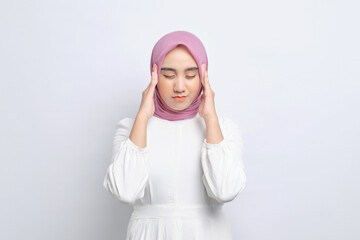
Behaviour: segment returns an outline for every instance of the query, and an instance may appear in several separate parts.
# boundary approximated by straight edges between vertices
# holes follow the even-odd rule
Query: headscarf
[[[153,49],[151,54],[150,73],[151,75],[153,64],[157,63],[157,72],[158,80],[160,77],[160,72],[162,64],[168,52],[169,52],[175,48],[179,45],[185,45],[191,54],[197,65],[199,70],[200,79],[200,83],[201,87],[197,96],[191,104],[185,109],[181,110],[177,110],[170,108],[162,98],[158,90],[157,85],[155,86],[154,101],[155,107],[154,116],[164,119],[172,121],[177,120],[181,120],[194,117],[198,112],[199,107],[201,99],[201,94],[203,87],[201,83],[202,75],[202,70],[201,66],[204,62],[207,70],[208,68],[208,61],[206,51],[204,46],[200,39],[192,33],[185,31],[175,31],[167,34],[158,40]]]

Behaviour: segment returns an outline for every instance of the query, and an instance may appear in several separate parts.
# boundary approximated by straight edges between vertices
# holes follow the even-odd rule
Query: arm
[[[211,122],[206,123],[207,133],[202,146],[201,157],[201,161],[204,173],[202,179],[205,187],[209,196],[210,197],[215,199],[219,202],[223,203],[231,201],[245,188],[246,176],[244,171],[243,158],[243,149],[241,133],[239,128],[235,122],[227,118],[223,118],[221,128],[218,120],[211,120]],[[223,138],[219,143],[221,138],[222,132],[224,133]]]
[[[146,143],[145,139],[146,137],[146,122],[137,117],[135,121],[129,118],[123,119],[118,123],[114,139],[113,147],[112,161],[108,169],[102,185],[111,193],[114,195],[122,202],[131,204],[144,196],[145,190],[148,180],[148,169],[149,165],[148,152],[148,147],[143,147]],[[130,129],[133,134],[130,136]],[[145,134],[141,133],[145,129]],[[132,141],[133,138],[135,142]]]
[[[121,120],[118,125],[114,142],[112,162],[108,168],[103,184],[106,189],[113,194],[118,197],[119,200],[126,203],[133,203],[137,200],[144,197],[146,185],[147,185],[149,176],[149,160],[148,147],[146,143],[147,133],[147,122],[153,115],[155,110],[154,99],[154,90],[158,81],[157,72],[157,65],[154,63],[152,74],[151,81],[146,89],[143,91],[141,104],[135,120],[130,122],[128,118]],[[131,127],[131,133],[128,132]]]
[[[135,119],[129,138],[130,138],[132,142],[141,148],[145,148],[146,147],[147,131],[147,125],[148,119],[140,114],[138,113]]]
[[[211,116],[205,119],[206,131],[206,139],[207,143],[213,144],[217,144],[221,142],[224,138],[222,133],[219,121],[217,115],[213,115],[215,116]]]

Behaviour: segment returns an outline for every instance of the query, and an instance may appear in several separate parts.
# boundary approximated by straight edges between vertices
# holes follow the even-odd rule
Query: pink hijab
[[[151,75],[153,64],[157,63],[158,68],[157,73],[158,77],[160,76],[160,72],[163,61],[168,52],[175,48],[180,44],[185,45],[191,54],[197,64],[199,71],[200,79],[202,79],[202,73],[201,64],[205,63],[207,71],[208,67],[208,61],[206,51],[204,46],[199,38],[193,34],[189,32],[185,31],[175,31],[167,34],[162,37],[158,41],[155,45],[152,51],[150,69],[150,73]],[[161,97],[156,85],[155,90],[154,99],[155,109],[154,116],[164,119],[172,121],[177,120],[181,120],[194,117],[198,112],[199,107],[200,103],[203,86],[201,85],[198,95],[190,105],[186,109],[180,110],[176,110],[169,107],[166,103]]]

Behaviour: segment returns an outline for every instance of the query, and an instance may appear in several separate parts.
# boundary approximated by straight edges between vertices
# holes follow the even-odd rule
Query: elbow
[[[244,189],[246,185],[246,175],[244,171],[242,169],[237,176],[237,178],[235,182],[234,180],[233,184],[229,184],[224,186],[218,197],[218,201],[224,202],[229,202],[235,199]]]
[[[132,204],[139,199],[144,197],[144,191],[140,192],[141,196],[138,196],[140,195],[129,191],[125,191],[112,187],[112,184],[108,181],[105,178],[103,185],[103,186],[108,192],[114,196],[121,202],[128,204]]]
[[[119,201],[127,204],[132,204],[130,205],[135,204],[133,203],[144,196],[138,197],[134,196],[136,195],[126,194],[120,194],[122,195],[118,195],[117,197]]]
[[[146,156],[139,153],[131,147],[122,148],[114,155],[113,160],[109,167],[108,167],[106,175],[103,182],[103,186],[113,195],[119,200],[124,203],[131,204],[137,200],[144,197],[149,175],[148,172],[149,166],[149,162]]]
[[[239,188],[237,190],[230,194],[223,196],[222,200],[225,202],[229,202],[233,200],[242,192],[245,187],[245,183],[244,183],[242,184],[241,184]]]
[[[207,191],[209,197],[210,197],[216,200],[221,203],[224,203],[232,201],[242,192],[246,185],[246,177],[244,173],[243,175],[239,175],[241,176],[236,183],[221,185],[217,185],[210,181],[205,180],[207,179],[203,175],[203,182]]]
[[[224,203],[232,201],[242,192],[245,187],[245,182],[235,189],[231,191],[223,191],[218,193],[216,197],[216,200],[222,203]]]
[[[112,170],[112,165],[111,165],[106,176],[105,177],[103,182],[103,186],[107,191],[113,195],[120,201],[127,204],[132,204],[139,199],[143,198],[145,194],[145,190],[148,180],[148,176],[147,172],[142,178],[134,178],[124,179],[117,174],[114,174]]]
[[[231,201],[235,199],[238,194],[234,194],[236,195],[220,195],[215,198],[218,202],[222,203],[226,203]]]

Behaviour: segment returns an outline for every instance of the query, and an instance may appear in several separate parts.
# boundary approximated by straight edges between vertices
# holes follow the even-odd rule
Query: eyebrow
[[[176,70],[172,68],[165,67],[160,69],[163,71],[169,71],[178,72]],[[190,71],[198,70],[198,67],[192,67],[185,69],[185,72]]]

